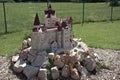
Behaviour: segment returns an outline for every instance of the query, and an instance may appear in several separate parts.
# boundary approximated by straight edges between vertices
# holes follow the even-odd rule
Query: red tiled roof
[[[39,18],[37,12],[36,14],[34,22],[34,25],[39,25],[40,23]]]

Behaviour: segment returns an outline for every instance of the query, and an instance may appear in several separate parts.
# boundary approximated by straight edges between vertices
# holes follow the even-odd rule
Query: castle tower
[[[54,27],[56,22],[56,19],[55,10],[52,9],[51,6],[50,4],[47,10],[45,10],[45,26],[49,28]]]
[[[70,34],[71,32],[70,28],[65,28],[64,30],[63,28],[62,35],[62,44],[63,48],[67,49],[71,48],[71,44],[70,40],[71,38]]]
[[[42,31],[40,27],[40,22],[37,12],[34,20],[34,24],[32,25],[34,25],[33,30],[31,37],[32,40],[31,45],[32,43],[31,47],[32,45],[32,49],[35,49],[42,48],[38,46],[41,45],[42,41],[41,40],[42,38],[41,37]]]

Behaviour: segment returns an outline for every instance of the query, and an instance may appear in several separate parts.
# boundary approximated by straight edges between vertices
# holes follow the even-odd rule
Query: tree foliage
[[[36,2],[45,2],[49,1],[54,2],[82,2],[83,0],[14,0],[17,2],[25,2],[29,1]],[[86,2],[104,2],[108,0],[106,0],[84,0]]]
[[[110,6],[119,6],[120,4],[118,1],[119,0],[110,0]]]

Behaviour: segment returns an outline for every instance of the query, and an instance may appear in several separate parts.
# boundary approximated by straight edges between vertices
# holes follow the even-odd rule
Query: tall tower
[[[49,8],[45,10],[45,26],[48,28],[54,27],[56,22],[56,17],[55,10],[52,9],[50,4],[48,7]]]
[[[67,49],[71,48],[71,44],[70,39],[71,39],[70,32],[71,32],[70,28],[65,28],[64,30],[63,28],[62,35],[62,44],[63,48]]]

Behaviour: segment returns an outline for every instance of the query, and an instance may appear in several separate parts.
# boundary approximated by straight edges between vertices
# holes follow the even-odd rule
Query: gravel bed
[[[98,49],[92,48],[90,50],[93,52],[97,53],[99,55],[100,59],[104,61],[106,65],[107,64],[109,68],[110,69],[102,69],[94,75],[90,75],[88,79],[87,77],[87,80],[120,80],[120,50],[115,51],[117,50],[102,49]],[[10,66],[11,62],[10,64],[10,59],[9,57],[1,56],[0,57],[0,80],[26,80],[25,76],[24,78],[22,74],[19,74],[13,73],[11,69],[10,70]]]

